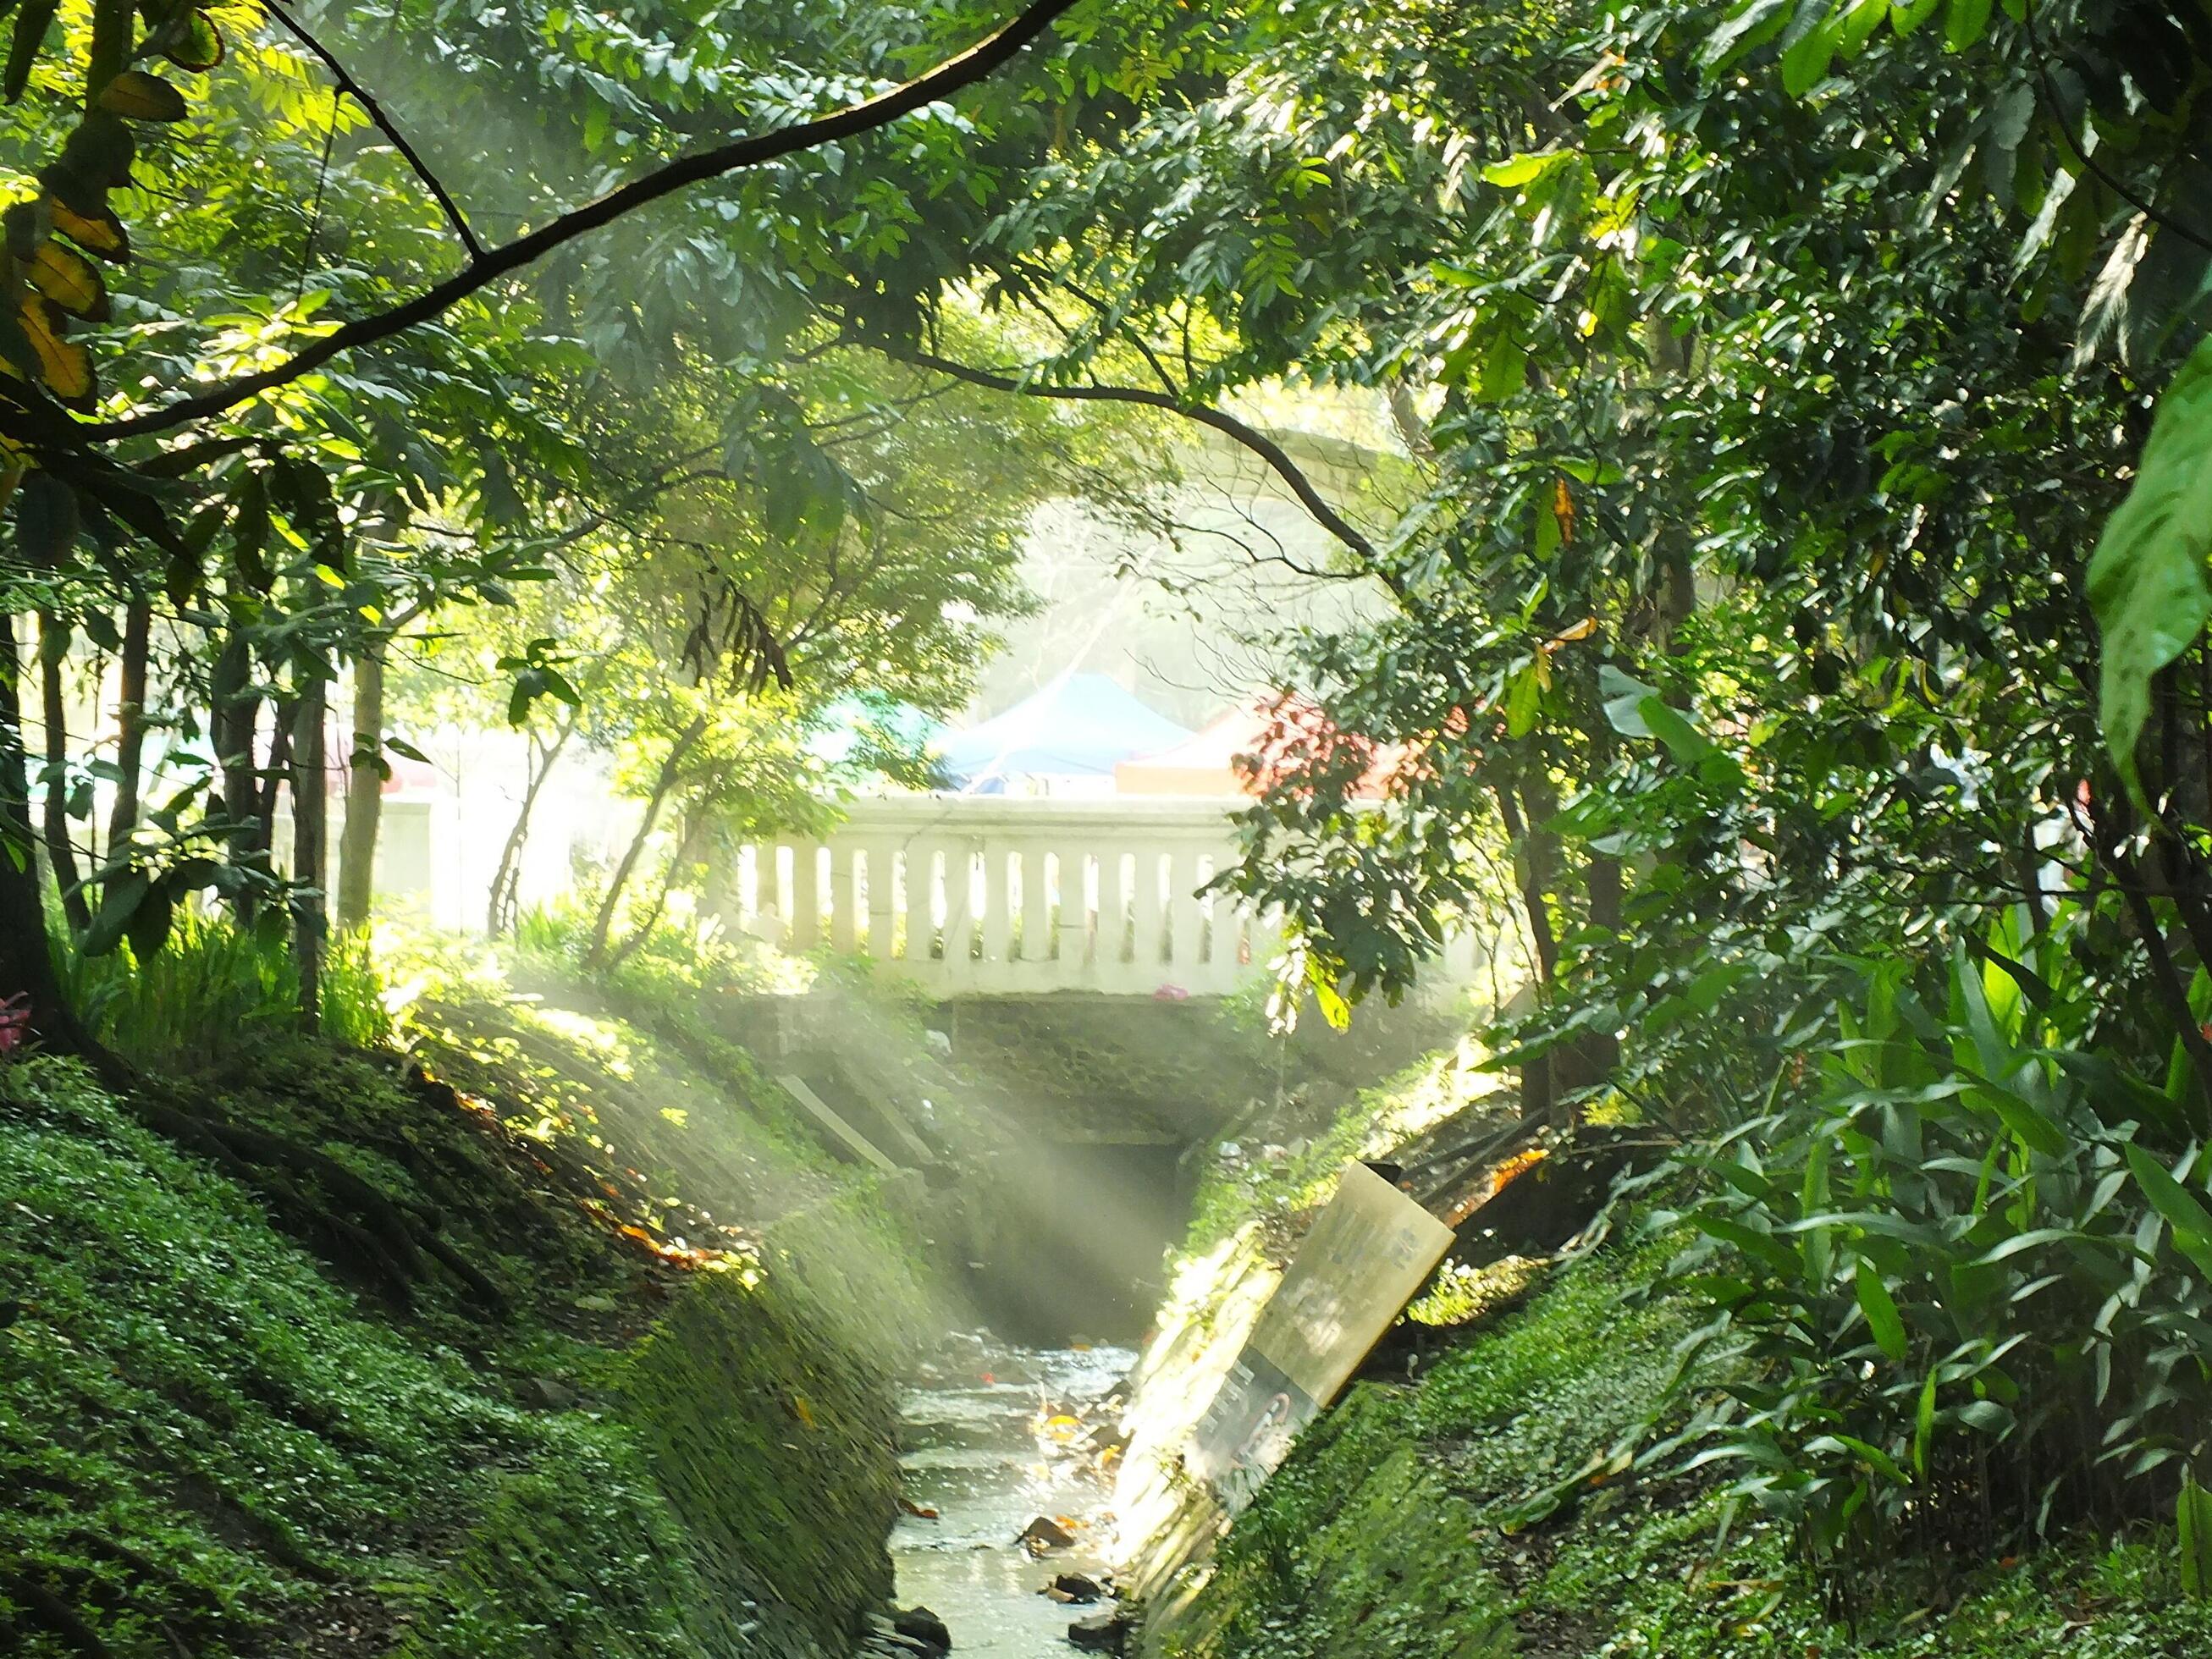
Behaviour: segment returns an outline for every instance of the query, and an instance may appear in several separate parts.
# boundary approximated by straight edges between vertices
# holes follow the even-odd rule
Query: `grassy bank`
[[[2154,1529],[2112,1538],[2073,1534],[2041,1551],[1991,1560],[1918,1561],[1853,1588],[1848,1610],[1791,1555],[1784,1529],[1743,1513],[1724,1529],[1720,1498],[1694,1477],[1641,1484],[1607,1463],[1620,1440],[1644,1425],[1676,1368],[1686,1317],[1650,1288],[1668,1252],[1649,1249],[1603,1254],[1551,1270],[1526,1299],[1492,1316],[1411,1385],[1357,1383],[1309,1434],[1221,1543],[1203,1586],[1172,1624],[1152,1632],[1155,1650],[1176,1659],[1771,1659],[1843,1655],[2096,1659],[2212,1653],[2212,1607],[2182,1599],[2173,1538]],[[1541,1519],[1531,1519],[1565,1483],[1574,1498]]]
[[[410,1054],[306,1040],[285,1031],[284,989],[180,954],[157,994],[118,988],[100,1012],[149,1081],[119,1102],[70,1063],[34,1057],[0,1064],[0,1645],[32,1659],[71,1655],[722,1656],[782,1659],[842,1651],[854,1616],[890,1592],[882,1541],[895,1507],[890,1372],[939,1305],[907,1191],[835,1169],[739,1091],[604,1010],[586,1016],[447,975],[413,1000]]]

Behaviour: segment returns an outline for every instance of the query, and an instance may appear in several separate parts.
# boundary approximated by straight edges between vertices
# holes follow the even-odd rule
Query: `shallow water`
[[[904,1399],[902,1462],[908,1499],[939,1512],[936,1520],[902,1516],[890,1540],[901,1606],[926,1605],[946,1622],[957,1655],[1034,1659],[1073,1654],[1064,1637],[1070,1623],[1108,1610],[1109,1605],[1065,1606],[1039,1593],[1056,1573],[1073,1571],[1098,1576],[1109,1490],[1089,1454],[1039,1440],[1039,1419],[1059,1413],[1077,1416],[1112,1393],[1135,1360],[1127,1349],[1024,1350],[974,1337],[962,1341]],[[1033,1560],[1017,1539],[1039,1515],[1076,1521],[1076,1545]]]

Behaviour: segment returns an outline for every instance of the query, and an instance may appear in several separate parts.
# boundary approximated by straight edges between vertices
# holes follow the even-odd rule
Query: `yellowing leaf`
[[[130,252],[127,233],[114,213],[103,208],[96,216],[80,213],[51,193],[46,203],[55,228],[88,252],[117,263],[128,261]]]
[[[1540,153],[1523,153],[1484,167],[1480,174],[1486,182],[1504,189],[1520,189],[1538,182],[1553,171],[1572,159],[1572,151],[1555,150]]]
[[[91,320],[106,320],[110,313],[107,293],[96,268],[78,254],[50,240],[40,244],[27,264],[26,275],[33,286],[57,306],[71,314]]]
[[[1571,545],[1575,535],[1576,509],[1571,492],[1565,478],[1556,480],[1551,510],[1559,526],[1562,544]]]
[[[170,37],[162,54],[179,67],[199,71],[210,70],[222,61],[225,48],[219,31],[204,10],[196,9],[185,14],[182,38]]]
[[[101,109],[135,120],[172,122],[184,119],[188,109],[182,94],[161,78],[141,70],[125,70],[111,81],[97,100]]]
[[[1588,617],[1559,632],[1540,648],[1547,654],[1554,653],[1566,644],[1590,637],[1596,630],[1597,624],[1595,617]]]
[[[65,339],[65,318],[52,302],[34,295],[27,300],[18,316],[20,324],[39,362],[41,380],[58,401],[73,409],[90,409],[95,398],[96,386],[90,354],[83,346]]]

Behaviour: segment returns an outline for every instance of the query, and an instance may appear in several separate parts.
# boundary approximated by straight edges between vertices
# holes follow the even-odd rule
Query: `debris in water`
[[[1067,1641],[1077,1649],[1118,1655],[1124,1653],[1133,1622],[1127,1614],[1117,1612],[1098,1615],[1071,1624],[1067,1634]]]
[[[948,1652],[952,1645],[952,1639],[946,1624],[926,1606],[916,1607],[895,1613],[892,1622],[897,1633],[921,1644],[927,1650],[940,1656]]]
[[[1074,1535],[1066,1524],[1052,1517],[1040,1516],[1032,1520],[1015,1540],[1034,1555],[1041,1555],[1052,1550],[1067,1547],[1075,1542]]]
[[[897,1505],[903,1513],[917,1518],[933,1521],[939,1518],[939,1512],[936,1508],[918,1504],[902,1494],[897,1498]]]

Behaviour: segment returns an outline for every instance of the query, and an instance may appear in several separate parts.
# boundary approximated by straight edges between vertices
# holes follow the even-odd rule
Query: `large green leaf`
[[[2107,522],[2087,571],[2087,594],[2102,635],[2100,722],[2116,764],[2132,787],[2136,780],[2135,750],[2148,714],[2151,678],[2189,647],[2212,614],[2212,586],[2206,582],[2205,561],[2212,548],[2212,339],[2200,343],[2163,396],[2131,491]]]
[[[2212,1493],[2198,1484],[2193,1473],[2186,1473],[2177,1501],[2178,1540],[2182,1585],[2185,1594],[2197,1600],[2212,1595]]]
[[[151,890],[151,880],[143,871],[130,871],[106,884],[101,903],[82,941],[82,950],[86,957],[100,957],[113,951],[130,930],[133,918]]]
[[[2147,1197],[2170,1227],[2175,1246],[2209,1281],[2212,1281],[2212,1215],[2158,1160],[2132,1140],[2123,1147],[2127,1162]]]
[[[1907,1351],[1907,1333],[1898,1306],[1883,1281],[1879,1268],[1862,1256],[1855,1277],[1857,1298],[1875,1340],[1885,1355],[1893,1361],[1903,1361]]]

